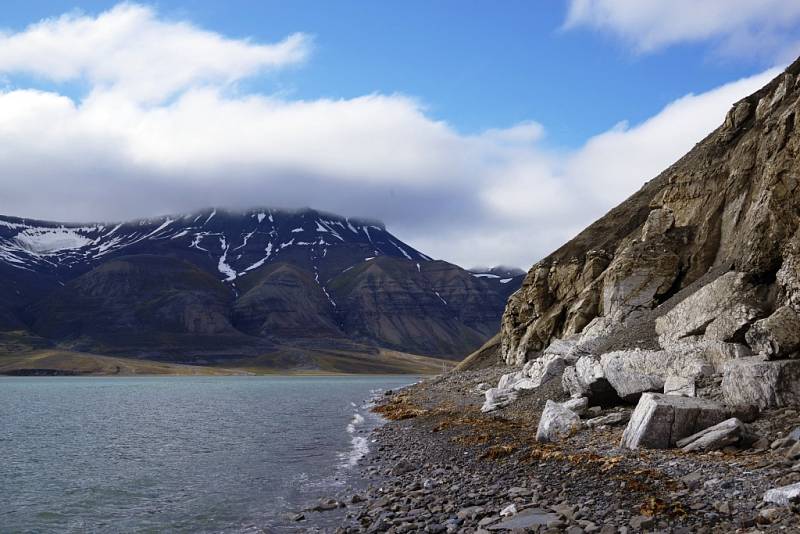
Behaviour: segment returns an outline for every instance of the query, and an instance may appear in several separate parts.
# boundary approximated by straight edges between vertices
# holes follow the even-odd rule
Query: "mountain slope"
[[[800,170],[800,113],[799,60],[761,90],[735,104],[722,125],[685,156],[569,242],[531,268],[520,290],[511,297],[503,319],[501,353],[508,363],[519,363],[534,357],[556,339],[565,339],[581,332],[582,338],[615,339],[593,349],[596,353],[624,346],[659,348],[656,319],[730,270],[742,273],[758,294],[758,311],[729,336],[720,336],[719,342],[741,343],[752,322],[786,305],[794,310],[800,300],[798,272],[800,197],[798,193]],[[685,335],[703,337],[705,325]]]
[[[112,224],[66,224],[0,216],[0,331],[21,333],[4,346],[18,348],[20,340],[37,339],[36,345],[90,353],[184,362],[220,363],[280,353],[293,355],[284,365],[305,366],[301,346],[368,354],[380,349],[454,359],[464,357],[497,331],[507,295],[518,287],[522,277],[499,280],[498,275],[473,274],[453,265],[432,259],[397,239],[380,223],[345,218],[313,211],[252,210],[241,213],[210,209],[199,213]]]

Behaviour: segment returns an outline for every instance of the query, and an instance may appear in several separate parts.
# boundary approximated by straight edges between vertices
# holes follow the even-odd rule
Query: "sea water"
[[[380,422],[369,410],[369,399],[384,390],[413,383],[414,376],[363,376],[357,377],[137,377],[128,378],[72,377],[0,378],[0,532],[286,532],[300,526],[287,519],[289,514],[357,482],[354,466],[369,448],[369,431]],[[307,514],[312,520],[323,515]]]

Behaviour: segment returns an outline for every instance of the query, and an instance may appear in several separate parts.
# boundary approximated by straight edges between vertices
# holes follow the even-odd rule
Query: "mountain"
[[[518,288],[522,277],[470,272],[443,261],[434,260],[394,237],[380,222],[351,219],[309,210],[292,211],[264,209],[239,212],[210,209],[196,213],[119,223],[67,224],[0,216],[0,334],[0,346],[35,349],[54,348],[85,353],[189,363],[261,362],[270,367],[314,368],[318,363],[303,355],[334,350],[336,357],[394,352],[460,360],[497,331],[507,297]]]
[[[685,384],[693,364],[701,367],[707,384],[719,379],[728,404],[755,404],[763,408],[800,403],[800,135],[800,59],[762,89],[734,104],[723,124],[668,169],[556,251],[532,267],[520,290],[511,297],[503,318],[498,353],[506,363],[518,364],[551,354],[588,355],[600,362],[595,372],[612,373],[626,396],[624,379],[636,368],[660,385],[669,371]]]

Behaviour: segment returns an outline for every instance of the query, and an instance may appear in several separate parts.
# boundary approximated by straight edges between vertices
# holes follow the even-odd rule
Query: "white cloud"
[[[115,220],[198,209],[207,206],[249,207],[257,205],[292,207],[311,206],[348,215],[383,219],[394,233],[426,252],[463,265],[503,263],[528,267],[641,186],[719,124],[731,103],[761,86],[777,72],[773,70],[697,95],[686,95],[640,125],[621,124],[569,152],[543,148],[544,126],[532,122],[465,136],[443,122],[430,119],[420,101],[401,95],[371,95],[341,100],[291,100],[263,94],[238,94],[225,89],[231,80],[294,60],[260,62],[258,67],[241,67],[242,49],[274,50],[274,46],[231,41],[182,23],[165,22],[148,9],[126,4],[98,17],[64,17],[32,27],[59,28],[56,33],[75,46],[77,59],[64,52],[62,60],[78,68],[49,71],[50,58],[37,59],[40,49],[33,28],[3,38],[18,43],[16,52],[28,58],[27,71],[86,82],[90,91],[76,100],[52,90],[10,89],[0,93],[0,213],[57,220]],[[173,35],[169,62],[177,62],[196,39],[219,45],[213,68],[200,61],[181,75],[161,80],[145,67],[127,71],[122,64],[102,67],[102,53],[90,54],[79,45],[81,28],[91,28],[98,35],[120,31],[114,20],[132,12],[133,26],[178,28],[186,43]],[[134,33],[126,34],[134,45],[124,45],[133,65],[146,65],[154,50]],[[18,70],[11,63],[0,44],[0,75]],[[120,71],[109,76],[96,74],[108,68]],[[194,52],[184,59],[195,61]]]
[[[185,88],[203,83],[230,83],[268,69],[286,66],[304,60],[309,53],[310,38],[303,34],[294,34],[277,44],[259,45],[241,40],[226,39],[212,32],[204,31],[186,23],[159,20],[152,8],[131,4],[122,4],[96,17],[70,14],[37,23],[18,33],[0,34],[0,71],[30,74],[58,82],[85,80],[97,88],[121,90],[128,96],[146,100],[161,100]]]
[[[795,0],[571,0],[565,24],[566,29],[584,26],[614,33],[630,43],[640,52],[648,52],[678,43],[706,41],[712,39],[720,40],[722,49],[729,52],[781,54],[785,50],[787,39],[783,38],[795,28],[800,18],[800,2]],[[757,42],[758,46],[744,46]]]

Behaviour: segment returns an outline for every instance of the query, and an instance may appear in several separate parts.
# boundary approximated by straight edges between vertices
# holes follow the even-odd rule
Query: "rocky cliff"
[[[511,297],[502,321],[502,356],[507,363],[519,364],[539,356],[555,339],[594,339],[593,354],[621,348],[661,349],[678,340],[699,339],[736,345],[738,352],[766,350],[770,357],[789,357],[797,347],[785,338],[792,327],[799,324],[800,298],[800,235],[797,230],[800,211],[800,161],[797,156],[800,149],[800,61],[796,63],[758,92],[734,104],[722,125],[673,165],[644,185],[641,190],[530,269],[521,289]],[[663,317],[683,299],[686,304],[670,317]]]

